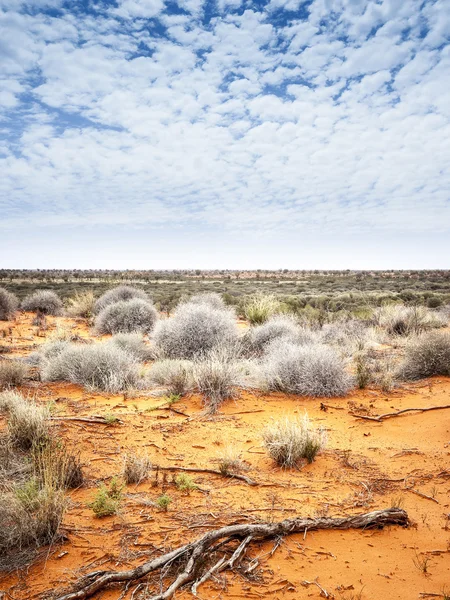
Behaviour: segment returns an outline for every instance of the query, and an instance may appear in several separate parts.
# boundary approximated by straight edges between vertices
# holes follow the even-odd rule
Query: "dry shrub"
[[[79,452],[72,452],[64,443],[54,438],[49,438],[46,442],[33,447],[31,454],[34,476],[36,480],[44,487],[49,487],[57,489],[74,489],[82,486],[84,480],[81,460]]]
[[[153,334],[153,338],[156,351],[164,358],[191,359],[205,353],[220,345],[235,344],[238,335],[234,312],[230,310],[217,310],[206,304],[193,304],[188,302],[177,307],[172,318],[159,321],[156,326]]]
[[[0,320],[7,321],[13,318],[19,306],[19,302],[16,296],[0,286]]]
[[[306,396],[323,397],[344,396],[352,387],[354,382],[352,377],[347,371],[345,362],[334,349],[319,344],[302,346],[294,344],[281,338],[269,344],[263,363],[268,389]]]
[[[312,463],[317,455],[326,445],[326,433],[322,430],[312,430],[307,413],[301,418],[291,419],[287,417],[278,420],[267,426],[263,433],[263,438],[264,444],[271,458],[281,467],[295,467],[301,459],[306,459],[308,463]]]
[[[152,464],[149,458],[145,456],[129,453],[128,452],[125,456],[123,471],[123,478],[126,484],[138,484],[148,478],[152,469]]]
[[[56,357],[64,351],[72,347],[72,343],[62,340],[51,342],[46,342],[40,345],[38,350],[29,354],[25,359],[27,363],[36,366],[42,365],[45,361],[54,359]]]
[[[400,368],[399,373],[399,377],[409,380],[413,380],[437,375],[450,376],[450,333],[446,332],[429,332],[411,341],[407,347],[404,361]]]
[[[139,299],[151,303],[150,297],[141,289],[130,286],[123,285],[113,288],[106,292],[95,302],[94,309],[94,313],[98,313],[106,307],[119,302],[127,301],[133,299]]]
[[[253,325],[258,325],[266,322],[269,318],[275,314],[282,312],[283,306],[281,302],[277,299],[275,295],[269,294],[257,293],[247,299],[244,305],[243,310],[245,318]]]
[[[28,373],[28,367],[25,363],[14,360],[0,360],[0,390],[8,387],[19,386],[23,383]]]
[[[88,390],[116,393],[130,388],[137,387],[141,382],[139,363],[133,355],[109,343],[89,345],[70,345],[57,354],[43,360],[41,364],[41,376],[44,381],[67,381],[84,386]]]
[[[402,305],[387,305],[376,310],[374,314],[377,324],[384,329],[391,335],[396,335],[405,336],[422,333],[431,329],[442,327],[446,325],[446,320],[439,312],[434,312],[423,306],[418,306],[410,307]]]
[[[102,309],[97,315],[95,321],[95,328],[98,333],[103,334],[130,333],[134,332],[151,333],[158,318],[158,313],[154,306],[147,301],[137,298],[129,300],[122,301],[111,304]]]
[[[24,397],[19,393],[11,390],[7,390],[0,393],[0,413],[8,413],[14,405],[25,401]]]
[[[213,413],[223,401],[230,398],[236,397],[238,387],[242,386],[243,382],[243,375],[240,367],[233,353],[226,346],[216,348],[205,355],[195,360],[193,368],[193,376],[194,384],[198,390],[203,395],[206,406],[207,405]]]
[[[271,317],[264,323],[251,328],[247,335],[250,351],[260,355],[270,343],[277,339],[282,338],[298,344],[309,344],[317,341],[318,333],[300,326],[298,322],[294,317],[286,315],[277,315]]]
[[[193,385],[193,379],[192,374],[193,366],[191,361],[183,360],[178,360],[165,359],[154,362],[149,371],[148,376],[149,382],[161,386],[165,386],[168,394],[183,395],[192,389]]]
[[[46,442],[49,438],[50,429],[49,428],[49,412],[47,408],[39,405],[18,395],[14,401],[10,401],[8,408],[7,426],[8,434],[13,444],[21,449],[26,450],[38,445]]]
[[[17,490],[13,488],[0,494],[0,551],[0,568],[15,568],[20,565],[23,560],[23,552],[29,550],[25,557],[30,558],[29,552],[54,541],[61,523],[66,506],[66,502],[62,490],[50,487],[41,488],[32,480]]]
[[[114,335],[109,342],[110,344],[132,355],[139,361],[146,361],[152,358],[153,354],[149,347],[146,344],[141,333],[120,333]]]
[[[77,317],[89,319],[93,316],[94,311],[95,297],[93,291],[83,291],[85,292],[76,293],[74,297],[67,299],[67,314],[72,317]]]
[[[185,303],[194,304],[205,305],[216,310],[229,310],[225,303],[221,295],[214,292],[209,293],[203,293],[194,295],[189,298]]]
[[[38,311],[43,314],[46,315],[60,316],[63,312],[63,303],[55,292],[48,290],[38,290],[25,298],[21,304],[21,308],[26,311]]]

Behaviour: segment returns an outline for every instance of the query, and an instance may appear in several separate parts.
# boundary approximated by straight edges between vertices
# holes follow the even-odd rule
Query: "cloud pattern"
[[[75,226],[180,227],[258,231],[358,232],[365,231],[450,232],[450,12],[447,0],[149,0],[79,0],[0,0],[0,196],[1,212],[0,229],[13,229],[27,222],[37,228]]]

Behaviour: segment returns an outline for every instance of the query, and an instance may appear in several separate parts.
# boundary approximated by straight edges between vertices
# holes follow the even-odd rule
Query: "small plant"
[[[25,379],[28,373],[28,367],[25,363],[14,360],[2,360],[0,363],[0,389],[21,385]]]
[[[0,290],[0,320],[7,321],[13,318],[17,310],[19,303],[17,297],[13,294],[9,292],[5,289],[1,287]]]
[[[391,497],[391,507],[394,508],[402,509],[404,506],[404,497],[402,496]]]
[[[241,459],[241,455],[233,446],[229,445],[220,453],[216,461],[218,465],[218,469],[223,476],[228,476],[242,472],[248,470],[246,463]]]
[[[104,416],[105,421],[107,425],[111,426],[116,424],[119,420],[119,419],[115,414],[111,413],[106,413]]]
[[[198,488],[198,487],[194,482],[190,476],[185,473],[179,473],[175,478],[175,484],[178,489],[183,492],[189,492]]]
[[[152,469],[152,465],[150,459],[146,456],[139,456],[135,454],[127,453],[125,457],[123,473],[123,477],[126,484],[138,484],[147,479]]]
[[[49,315],[58,316],[62,314],[63,310],[63,303],[55,292],[48,290],[38,290],[24,299],[22,303],[21,308],[26,311],[32,311],[36,312],[39,311],[44,315]]]
[[[431,559],[428,555],[424,554],[422,555],[415,551],[415,555],[413,558],[413,563],[415,567],[419,570],[425,575],[427,575],[429,571],[429,566]]]
[[[306,459],[308,463],[312,463],[317,455],[326,445],[326,433],[322,430],[312,430],[310,426],[308,415],[306,413],[302,419],[290,419],[287,417],[274,422],[266,428],[263,434],[263,438],[264,444],[269,454],[279,466],[286,467],[295,467],[301,459]]]
[[[163,494],[157,498],[156,503],[157,507],[164,512],[167,512],[170,504],[172,503],[172,501],[171,497],[166,494]]]
[[[109,488],[102,484],[99,488],[92,503],[89,505],[92,509],[95,515],[100,518],[113,515],[118,512],[122,498],[122,492],[123,486],[120,485],[116,477],[114,477],[110,483]]]

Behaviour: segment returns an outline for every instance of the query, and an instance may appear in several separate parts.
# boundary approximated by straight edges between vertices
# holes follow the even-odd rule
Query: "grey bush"
[[[14,315],[18,308],[19,304],[17,297],[13,294],[0,286],[0,320],[9,320],[14,317]]]
[[[385,329],[390,335],[402,335],[407,336],[412,334],[416,334],[445,326],[447,321],[440,312],[434,312],[423,306],[386,305],[377,309],[374,314],[377,324]]]
[[[177,394],[182,395],[191,390],[193,385],[192,376],[192,372],[193,366],[191,361],[174,359],[165,359],[154,362],[150,369],[148,375],[149,382],[166,387],[167,393],[172,394]]]
[[[98,313],[106,307],[115,303],[135,299],[140,299],[151,303],[150,297],[141,289],[130,286],[123,285],[111,289],[98,298],[94,305],[94,313]]]
[[[283,315],[277,315],[268,319],[265,323],[250,328],[247,334],[250,350],[256,353],[262,353],[269,343],[277,339],[282,338],[298,344],[309,344],[317,341],[317,333],[309,329],[300,326],[294,317]]]
[[[136,332],[134,333],[119,333],[114,335],[109,342],[120,349],[123,350],[132,355],[139,361],[145,361],[150,359],[153,354],[149,347],[146,344],[142,335],[142,334]]]
[[[52,342],[46,342],[40,345],[38,350],[28,355],[24,360],[28,363],[34,366],[39,366],[43,361],[52,359],[71,346],[71,342],[64,340],[59,340]]]
[[[133,355],[124,351],[110,343],[103,343],[91,345],[71,345],[60,353],[42,362],[41,374],[43,381],[69,381],[83,386],[89,389],[116,393],[132,387],[137,387],[140,382],[139,363]]]
[[[446,332],[429,332],[411,341],[406,350],[404,361],[399,370],[399,377],[409,380],[413,380],[436,375],[450,376],[450,333]]]
[[[324,345],[317,344],[301,346],[285,340],[282,338],[269,344],[263,363],[265,370],[267,385],[269,389],[306,396],[322,397],[344,396],[354,384],[353,379],[346,369],[345,362],[338,355],[335,350]]]
[[[150,333],[152,330],[158,318],[158,313],[154,306],[147,301],[137,298],[129,300],[116,302],[107,306],[98,313],[95,320],[95,328],[97,332],[103,334],[128,333],[135,332]]]
[[[229,310],[225,303],[221,295],[214,292],[206,293],[197,294],[192,296],[188,299],[187,303],[192,304],[197,304],[210,306],[212,308],[218,310]]]
[[[63,304],[61,300],[55,292],[48,290],[38,290],[25,298],[21,304],[21,308],[26,311],[39,311],[46,315],[60,316],[63,312]]]
[[[153,339],[156,351],[163,357],[170,358],[192,359],[200,354],[205,354],[219,345],[235,344],[237,339],[237,328],[233,311],[227,310],[217,310],[206,304],[185,303],[177,307],[172,318],[159,321],[156,326],[153,335]]]
[[[194,385],[203,396],[206,405],[214,412],[221,403],[225,400],[236,396],[237,388],[243,384],[243,374],[238,362],[236,360],[233,353],[225,346],[215,348],[205,355],[202,355],[194,361],[193,374]]]

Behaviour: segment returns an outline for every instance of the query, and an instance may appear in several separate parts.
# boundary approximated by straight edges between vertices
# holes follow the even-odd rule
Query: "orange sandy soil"
[[[36,394],[40,401],[55,403],[55,427],[62,438],[81,452],[85,464],[86,486],[69,494],[70,504],[62,525],[67,540],[43,551],[33,565],[24,571],[0,577],[0,587],[6,598],[29,599],[38,597],[42,592],[65,588],[86,572],[103,569],[127,569],[195,538],[212,529],[231,523],[280,520],[297,516],[343,516],[391,506],[393,502],[401,502],[413,524],[408,530],[394,527],[381,531],[322,531],[287,537],[271,556],[274,541],[252,546],[249,556],[261,561],[250,580],[231,572],[201,586],[198,593],[203,600],[261,598],[286,600],[327,597],[316,585],[306,583],[316,580],[332,599],[407,600],[450,591],[450,410],[408,414],[379,423],[359,420],[348,413],[356,409],[375,415],[405,408],[450,405],[450,379],[436,378],[389,394],[374,390],[357,391],[345,398],[322,400],[330,408],[321,411],[321,400],[275,394],[267,395],[243,393],[239,399],[225,403],[214,417],[205,415],[200,397],[184,398],[174,406],[189,417],[164,409],[144,412],[163,401],[143,395],[132,397],[89,393],[76,385],[32,383],[22,391]],[[252,487],[240,481],[207,474],[191,474],[199,489],[185,495],[172,484],[173,475],[126,488],[120,514],[98,520],[87,506],[100,482],[121,473],[125,451],[147,452],[154,465],[217,468],[213,459],[230,444],[239,450],[249,466],[248,475],[262,485]],[[270,419],[283,415],[302,415],[306,410],[314,424],[328,429],[329,446],[313,463],[294,470],[282,470],[274,465],[261,446],[261,432]],[[1,341],[14,347],[19,355],[44,339],[36,337],[28,314],[2,328],[12,327],[12,334]],[[67,420],[63,417],[85,417],[114,413],[122,421],[112,426]],[[49,319],[52,329],[56,322],[74,325],[74,331],[83,337],[90,334],[84,324],[65,319]],[[165,491],[173,500],[168,512],[160,512],[152,503]],[[132,590],[122,597],[120,587],[98,594],[104,600],[130,599]],[[177,600],[192,597],[187,589],[177,593]],[[149,592],[156,591],[159,579],[149,581]],[[425,574],[418,565],[424,560],[428,563]]]

